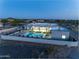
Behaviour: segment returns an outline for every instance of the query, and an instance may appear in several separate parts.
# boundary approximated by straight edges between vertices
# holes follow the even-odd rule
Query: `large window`
[[[33,26],[32,29],[32,31],[37,32],[50,32],[50,31],[49,27],[37,27]]]
[[[40,30],[39,27],[34,27],[33,25],[32,30],[32,31],[37,32],[41,31]]]

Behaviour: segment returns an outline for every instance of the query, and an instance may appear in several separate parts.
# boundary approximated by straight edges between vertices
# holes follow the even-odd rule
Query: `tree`
[[[1,20],[2,23],[7,23],[9,21],[6,19]]]

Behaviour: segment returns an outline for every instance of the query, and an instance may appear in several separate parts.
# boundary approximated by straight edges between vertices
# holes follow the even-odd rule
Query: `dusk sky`
[[[56,19],[79,19],[79,0],[0,0],[0,18],[6,18],[10,17],[19,18],[41,18]]]

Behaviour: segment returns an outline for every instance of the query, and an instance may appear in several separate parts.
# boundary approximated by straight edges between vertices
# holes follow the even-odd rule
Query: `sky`
[[[79,19],[79,0],[0,0],[0,18],[6,18],[10,17],[17,18],[39,18],[54,19]]]

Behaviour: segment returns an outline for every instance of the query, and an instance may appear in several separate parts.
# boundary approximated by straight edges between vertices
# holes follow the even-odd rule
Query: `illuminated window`
[[[46,27],[40,27],[40,32],[46,32]]]
[[[48,27],[37,27],[33,26],[32,29],[32,31],[37,32],[50,32],[50,28]]]
[[[66,36],[64,35],[62,35],[62,39],[66,39]]]
[[[39,27],[34,27],[33,25],[32,29],[34,32],[38,32],[39,31]]]

